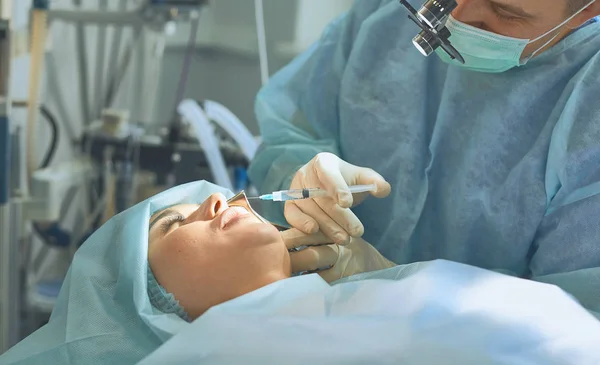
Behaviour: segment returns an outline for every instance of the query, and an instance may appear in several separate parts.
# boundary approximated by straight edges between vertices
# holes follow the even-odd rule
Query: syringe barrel
[[[273,192],[273,201],[280,201],[297,200],[311,198],[328,197],[327,191],[316,188],[312,188],[310,189],[295,189],[279,191]]]
[[[296,200],[312,198],[317,198],[330,197],[329,193],[325,190],[318,188],[309,188],[307,189],[294,189],[278,191],[272,193],[273,201],[281,201]],[[359,193],[371,191],[375,191],[376,187],[373,183],[369,185],[362,185],[350,186],[349,189],[351,193]]]
[[[329,195],[327,191],[326,190],[318,189],[306,189],[309,190],[309,198],[315,198],[328,197]]]

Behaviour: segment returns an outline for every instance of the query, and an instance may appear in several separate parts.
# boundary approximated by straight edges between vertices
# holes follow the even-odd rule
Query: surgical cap
[[[172,313],[188,322],[190,321],[190,317],[172,293],[167,292],[165,288],[159,284],[152,271],[149,264],[148,266],[147,275],[148,295],[152,306],[163,313]]]

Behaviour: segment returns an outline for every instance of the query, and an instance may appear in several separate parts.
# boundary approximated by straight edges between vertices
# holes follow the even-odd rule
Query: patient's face
[[[263,222],[245,208],[238,206],[229,206],[224,196],[220,194],[213,194],[200,205],[189,204],[177,205],[156,213],[150,218],[149,245],[149,260],[152,270],[158,281],[165,289],[176,297],[192,319],[196,318],[211,307],[242,295],[279,280],[287,278],[291,275],[291,268],[289,254],[278,230],[271,225]]]

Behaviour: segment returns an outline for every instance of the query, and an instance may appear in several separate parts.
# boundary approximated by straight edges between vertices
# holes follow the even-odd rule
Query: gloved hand
[[[327,190],[331,197],[290,201],[285,202],[284,214],[288,223],[293,227],[308,235],[321,232],[333,243],[344,245],[350,243],[350,237],[361,237],[364,231],[363,225],[350,209],[351,207],[359,204],[367,197],[369,193],[353,194],[348,190],[348,185],[357,185],[376,184],[376,190],[370,194],[378,198],[384,198],[390,194],[391,187],[382,176],[371,169],[355,166],[348,163],[331,153],[320,153],[308,163],[298,170],[291,183],[290,189],[315,188],[321,188]]]
[[[281,232],[283,239],[290,253],[293,274],[306,271],[317,272],[326,282],[332,282],[352,275],[395,267],[396,264],[386,259],[371,245],[361,238],[352,237],[349,244],[342,246],[331,244],[330,240],[321,232],[309,235],[294,228]],[[302,246],[309,246],[299,251],[292,250]]]

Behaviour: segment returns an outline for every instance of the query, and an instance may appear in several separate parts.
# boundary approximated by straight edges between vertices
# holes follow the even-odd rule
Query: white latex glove
[[[334,243],[344,245],[350,243],[350,237],[362,237],[364,230],[363,225],[350,209],[350,208],[359,204],[370,194],[378,198],[384,198],[390,194],[391,187],[380,174],[369,168],[358,167],[345,162],[335,155],[330,153],[320,153],[308,163],[298,170],[291,183],[290,189],[315,188],[321,188],[327,190],[332,198],[323,198],[289,201],[285,203],[284,214],[287,221],[291,226],[309,235],[320,231]],[[375,184],[377,191],[352,195],[348,189],[348,185],[366,185],[368,184]]]
[[[397,265],[383,257],[372,245],[361,238],[351,238],[350,243],[344,246],[331,244],[329,239],[320,232],[311,235],[307,235],[299,230],[293,228],[280,233],[288,249],[292,251],[290,255],[293,273],[306,272],[317,272],[326,282],[332,282],[342,278],[362,273],[386,269]],[[309,246],[299,251],[293,253],[294,249],[303,246]]]

